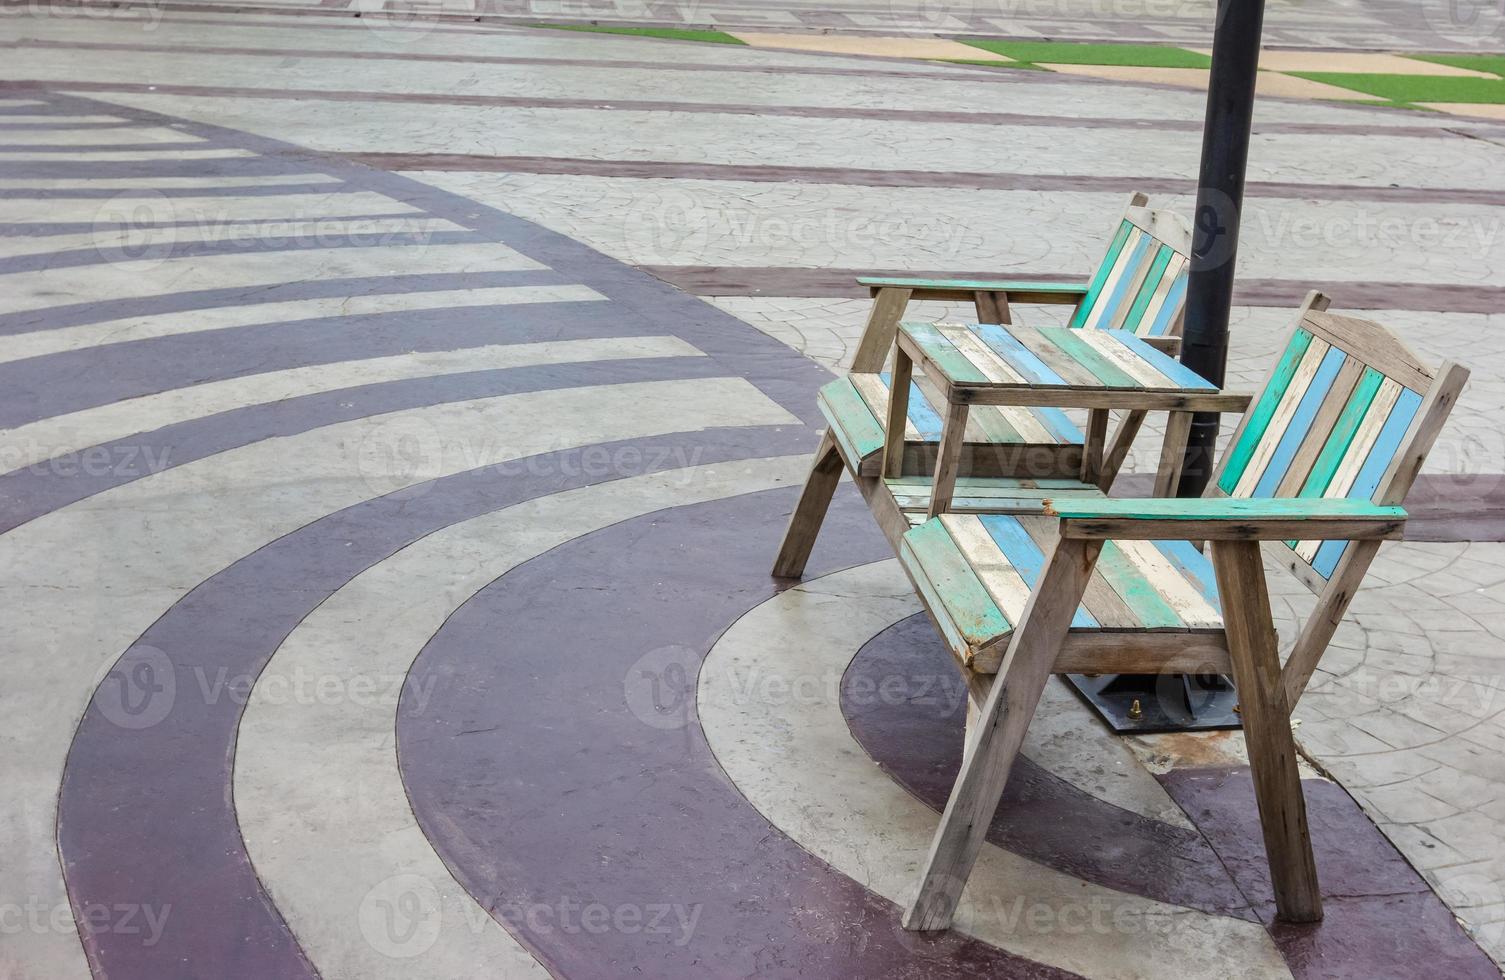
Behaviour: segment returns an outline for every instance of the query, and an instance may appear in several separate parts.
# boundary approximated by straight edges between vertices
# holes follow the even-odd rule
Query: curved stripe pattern
[[[420,539],[351,579],[300,622],[257,678],[237,738],[234,797],[239,824],[260,879],[325,978],[548,976],[483,907],[459,888],[418,828],[399,777],[393,735],[399,689],[413,659],[456,608],[487,583],[523,562],[588,531],[664,508],[800,482],[808,459],[793,456],[683,468],[567,490],[449,525]],[[604,450],[656,457],[665,449],[694,449],[697,441],[630,443]],[[435,915],[407,921],[400,897],[423,896]],[[394,892],[392,931],[374,906]],[[414,686],[408,695],[423,703],[431,692]],[[336,693],[321,698],[311,692],[321,683]]]
[[[882,562],[808,581],[751,610],[719,639],[701,671],[696,704],[710,745],[727,774],[767,819],[824,861],[900,905],[916,883],[938,819],[934,811],[893,784],[874,779],[834,697],[811,697],[778,704],[740,694],[758,677],[840,676],[855,652],[854,637],[868,637],[915,612],[908,587],[895,562]],[[956,928],[1023,957],[1091,977],[1136,977],[1154,974],[1289,976],[1278,952],[1260,924],[1192,910],[1089,884],[989,845],[981,853],[954,923]],[[1089,917],[1094,907],[1119,924],[1090,943],[1062,943],[1060,933],[1069,916]],[[1011,913],[1019,896],[1049,912],[1049,920]]]

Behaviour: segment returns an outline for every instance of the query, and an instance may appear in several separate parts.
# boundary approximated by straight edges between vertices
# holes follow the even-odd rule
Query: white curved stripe
[[[0,149],[32,145],[65,145],[82,147],[80,152],[88,152],[87,147],[109,142],[124,144],[195,142],[209,146],[208,141],[192,133],[166,126],[124,126],[105,129],[77,129],[55,128],[0,131]],[[51,116],[37,121],[56,126],[60,124]],[[94,117],[96,121],[121,121],[102,117]]]
[[[234,187],[264,185],[303,184],[329,179],[322,176],[295,174],[251,177],[177,178],[142,178],[128,182],[103,179],[69,179],[15,178],[0,187],[11,191],[35,186],[44,190],[142,188],[144,193],[123,194],[109,198],[9,198],[5,203],[7,222],[98,222],[112,210],[132,209],[124,220],[139,225],[149,221],[189,221],[203,223],[227,220],[306,218],[391,214],[422,214],[421,210],[378,193],[367,191],[233,196],[168,197],[150,189],[156,187]]]
[[[606,297],[583,285],[540,285],[391,293],[371,292],[351,296],[255,303],[239,303],[233,306],[207,307],[157,315],[102,320],[71,327],[41,330],[7,336],[0,344],[0,363],[96,346],[260,324],[284,323],[306,319],[483,306],[603,301]]]
[[[392,245],[181,257],[162,260],[147,259],[92,266],[85,275],[73,267],[0,274],[0,312],[40,311],[54,306],[85,302],[121,301],[137,297],[212,289],[217,290],[343,278],[543,270],[545,266],[500,243],[465,243],[449,245]]]
[[[396,692],[424,644],[460,605],[508,570],[580,535],[657,510],[799,483],[808,469],[808,456],[690,467],[624,479],[533,500],[438,530],[365,571],[329,597],[288,636],[259,677],[241,722],[235,757],[234,797],[240,829],[259,876],[321,975],[332,980],[396,980],[547,976],[526,951],[455,882],[414,819],[399,772],[395,746]],[[391,958],[368,941],[356,916],[348,914],[399,877],[414,891],[429,895],[434,919],[424,918],[402,959]],[[423,688],[413,687],[408,698],[423,699]]]
[[[180,422],[249,406],[365,385],[464,372],[565,363],[660,357],[691,357],[704,355],[690,344],[673,337],[626,337],[492,346],[361,359],[275,371],[190,386],[108,404],[45,419],[0,432],[0,474]]]
[[[44,190],[59,192],[71,190],[115,190],[123,197],[152,196],[156,190],[167,188],[199,189],[232,188],[291,185],[343,184],[343,178],[321,173],[286,173],[282,174],[199,177],[186,176],[180,177],[102,178],[85,177],[51,178],[42,177],[0,178],[0,189],[17,191]],[[392,208],[395,211],[416,211],[420,209],[404,206]],[[14,207],[19,199],[7,201],[7,211]]]
[[[0,688],[0,718],[27,719],[25,724],[8,725],[0,747],[0,854],[5,855],[5,873],[0,876],[0,905],[33,903],[67,921],[69,906],[53,841],[59,781],[73,732],[101,677],[143,631],[199,582],[274,539],[341,508],[440,476],[575,445],[723,426],[798,424],[795,419],[743,379],[727,378],[636,383],[503,396],[422,408],[342,423],[229,451],[126,484],[38,518],[0,537],[0,608],[26,612],[0,618],[0,643],[10,671]],[[6,935],[0,946],[0,974],[62,979],[88,973],[75,932],[48,928]]]
[[[777,827],[815,855],[878,894],[902,905],[912,895],[939,819],[935,813],[878,771],[851,737],[829,678],[839,678],[862,640],[915,611],[910,588],[894,560],[849,569],[787,590],[746,614],[720,638],[701,669],[697,706],[705,734],[720,764],[741,792]],[[985,843],[956,918],[956,928],[1016,954],[1094,978],[1140,978],[1152,976],[1290,977],[1288,969],[1262,925],[1152,901],[1085,882]],[[801,696],[767,697],[758,692],[793,690]]]
[[[136,253],[194,242],[235,242],[239,248],[249,248],[260,242],[284,242],[290,239],[304,237],[323,243],[335,243],[352,236],[403,234],[426,236],[436,232],[466,232],[463,226],[441,219],[417,216],[384,218],[324,218],[270,219],[250,222],[224,219],[166,228],[116,227],[105,223],[91,231],[52,235],[35,235],[0,237],[0,258],[83,249],[136,249]],[[91,266],[78,267],[80,274],[88,274]],[[123,202],[114,202],[111,207],[120,208]]]
[[[158,150],[115,150],[106,148],[95,150],[80,148],[78,152],[86,152],[88,163],[107,162],[158,162],[171,163],[179,160],[244,159],[257,157],[256,153],[244,149],[210,147],[168,151]],[[44,151],[13,151],[0,149],[0,160],[15,161],[58,161],[70,159],[70,155]]]

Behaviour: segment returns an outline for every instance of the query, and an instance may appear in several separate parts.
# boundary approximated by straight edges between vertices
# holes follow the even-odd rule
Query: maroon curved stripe
[[[1083,880],[1167,903],[1253,920],[1255,914],[1200,833],[1151,819],[1096,799],[1021,756],[1012,773],[1002,803],[989,828],[988,839],[1006,849]],[[841,706],[853,735],[875,761],[909,791],[938,812],[943,810],[960,767],[965,710],[965,683],[925,614],[917,614],[876,635],[861,648],[842,679]]]
[[[405,696],[399,709],[398,748],[404,781],[421,826],[462,885],[557,974],[573,978],[672,977],[1063,977],[1062,973],[951,932],[933,940],[902,931],[897,907],[824,864],[772,826],[726,781],[693,715],[694,679],[700,660],[727,624],[776,592],[768,572],[793,496],[782,489],[673,509],[585,535],[509,572],[458,609],[425,648],[409,675],[409,689],[429,690],[426,705]],[[823,568],[884,557],[889,549],[854,494],[842,494],[814,556]],[[670,909],[663,929],[561,930],[557,909]]]
[[[68,889],[79,922],[86,922],[88,909],[151,908],[163,922],[160,934],[81,929],[85,950],[96,973],[118,980],[150,980],[183,975],[183,963],[192,964],[193,975],[221,980],[285,980],[316,975],[256,876],[241,840],[231,798],[231,763],[245,695],[282,640],[320,602],[364,569],[438,528],[535,497],[630,475],[581,465],[583,449],[536,456],[501,480],[492,466],[447,477],[422,488],[364,502],[311,523],[241,559],[197,586],[148,629],[101,682],[71,744],[59,800],[58,838]],[[689,433],[603,445],[610,458],[629,458],[616,451],[630,447],[643,472],[683,465],[686,458],[712,462],[813,450],[813,433],[772,427]]]

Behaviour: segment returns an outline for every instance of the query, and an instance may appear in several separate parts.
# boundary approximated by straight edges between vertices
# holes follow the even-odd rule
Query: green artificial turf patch
[[[673,39],[745,46],[745,42],[726,33],[712,30],[699,30],[646,27],[619,27],[589,24],[536,23],[528,26],[539,28]]]
[[[960,39],[966,44],[1029,63],[1049,64],[1123,65],[1145,67],[1203,68],[1211,66],[1211,59],[1205,55],[1177,47],[1137,44],[1083,44],[1067,42],[1046,42],[981,39]]]
[[[1467,69],[1488,72],[1505,76],[1505,55],[1408,55],[1413,59]]]
[[[1288,74],[1353,90],[1395,102],[1419,103],[1424,102],[1447,103],[1505,103],[1505,79],[1419,76],[1387,74],[1329,73],[1292,72]]]

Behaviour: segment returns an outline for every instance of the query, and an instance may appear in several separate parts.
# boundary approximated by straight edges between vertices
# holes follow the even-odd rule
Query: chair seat
[[[1001,514],[946,514],[918,525],[905,534],[898,557],[923,596],[953,652],[965,666],[983,673],[995,673],[1014,627],[1021,621],[1027,601],[1055,544],[1057,520],[1051,517]],[[1168,632],[1223,634],[1223,620],[1211,561],[1187,541],[1107,541],[1102,550],[1071,629],[1072,634]]]
[[[1080,429],[1059,409],[992,406],[975,406],[970,410],[961,468],[962,475],[1031,477],[1049,479],[1075,476],[1080,467],[1084,438]],[[819,406],[849,463],[866,476],[880,475],[889,390],[889,374],[856,374],[827,383],[820,391]],[[942,420],[935,404],[919,384],[911,384],[906,440],[904,473],[929,473],[934,471],[935,455],[941,436]]]

